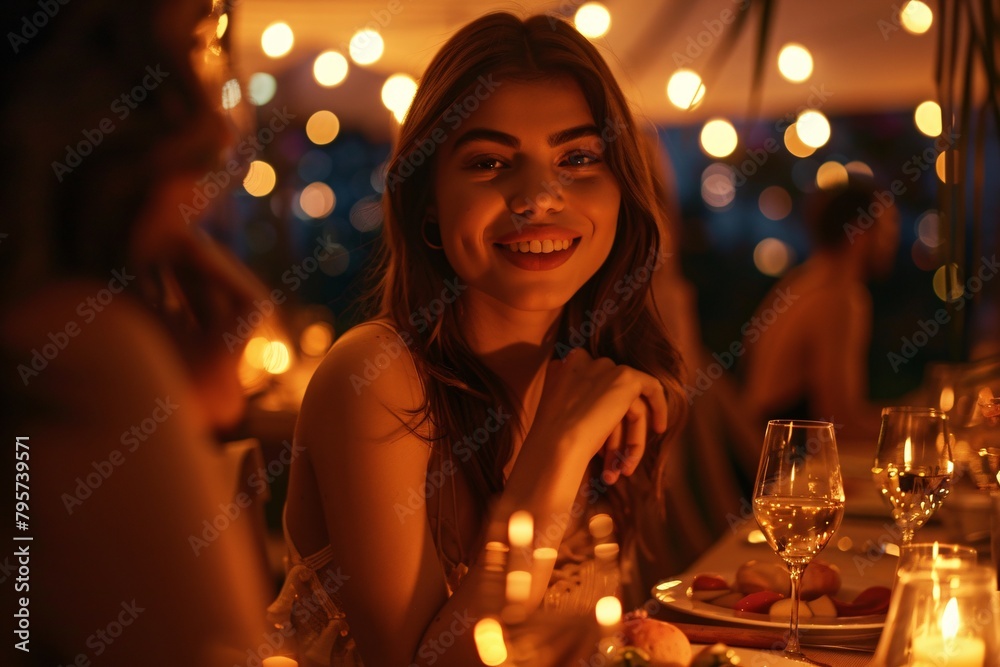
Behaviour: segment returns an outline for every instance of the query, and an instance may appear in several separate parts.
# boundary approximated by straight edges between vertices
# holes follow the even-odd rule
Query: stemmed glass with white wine
[[[887,407],[882,410],[881,427],[872,472],[876,484],[891,508],[893,518],[901,533],[901,545],[907,545],[912,542],[915,531],[926,523],[949,493],[954,465],[952,450],[952,437],[946,413],[934,408],[908,407]]]
[[[754,492],[753,504],[755,517],[769,545],[786,564],[790,573],[792,603],[789,636],[784,653],[785,657],[811,663],[801,652],[798,633],[801,576],[808,563],[825,547],[840,524],[844,513],[844,493],[833,424],[828,422],[799,420],[773,420],[768,422]]]

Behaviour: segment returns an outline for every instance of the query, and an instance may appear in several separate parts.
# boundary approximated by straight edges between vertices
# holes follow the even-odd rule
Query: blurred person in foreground
[[[35,665],[80,664],[209,666],[244,661],[266,641],[261,610],[269,590],[254,562],[250,523],[231,516],[209,544],[192,542],[233,503],[234,484],[215,433],[239,419],[244,399],[235,373],[241,349],[227,350],[223,338],[259,294],[252,276],[185,222],[180,206],[189,204],[198,179],[217,166],[232,136],[215,108],[210,49],[222,11],[205,0],[92,1],[54,4],[55,14],[41,22],[38,2],[10,2],[3,10],[4,32],[19,36],[5,56],[1,151],[10,168],[0,185],[5,213],[0,246],[0,355],[8,483],[22,482],[27,520],[21,528],[31,580],[14,594],[16,608],[29,610],[29,633],[6,640],[17,663]],[[27,31],[25,21],[44,24]]]
[[[872,446],[880,424],[880,408],[868,401],[868,360],[873,318],[872,298],[866,283],[885,276],[891,271],[899,240],[899,216],[895,206],[886,207],[874,197],[878,189],[870,178],[851,175],[847,183],[814,193],[806,203],[806,217],[815,250],[806,261],[783,277],[763,300],[754,316],[759,324],[745,338],[744,396],[747,404],[761,422],[775,418],[815,419],[835,422],[840,437],[847,440],[859,439]]]

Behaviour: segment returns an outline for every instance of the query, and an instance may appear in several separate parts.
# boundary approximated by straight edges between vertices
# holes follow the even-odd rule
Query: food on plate
[[[782,564],[750,559],[737,570],[735,580],[731,585],[722,575],[711,573],[698,574],[693,579],[689,594],[690,598],[716,606],[732,610],[737,614],[767,614],[773,619],[787,619],[791,612],[789,574]],[[881,586],[867,588],[850,601],[838,596],[843,582],[838,566],[815,558],[804,571],[802,581],[802,598],[799,614],[801,619],[867,616],[887,613],[891,590]]]
[[[741,565],[736,574],[735,588],[745,595],[761,591],[772,591],[787,597],[790,593],[788,572],[781,563],[755,560],[750,560]]]
[[[785,597],[784,595],[767,590],[751,593],[742,598],[733,608],[736,612],[766,614],[773,604]]]
[[[840,590],[842,583],[840,572],[838,567],[820,559],[815,559],[807,565],[803,573],[801,583],[801,591],[802,599],[811,601],[824,595],[833,596]]]
[[[741,662],[735,651],[722,643],[718,643],[704,649],[697,654],[691,663],[690,667],[723,667],[733,665],[740,665]]]
[[[838,615],[835,603],[830,596],[824,595],[808,602],[809,607],[814,617],[835,617]]]
[[[778,619],[785,620],[790,619],[793,606],[793,601],[788,598],[783,598],[773,603],[767,612],[772,619]],[[807,601],[799,600],[799,617],[800,621],[812,618],[814,615]]]
[[[783,563],[754,560],[750,560],[740,566],[736,574],[735,588],[746,595],[758,591],[771,591],[780,593],[786,597],[790,596],[790,584],[788,571]],[[838,567],[820,559],[814,559],[805,569],[802,579],[802,598],[807,601],[825,595],[835,595],[841,587],[841,576]]]
[[[711,601],[731,592],[731,589],[727,581],[719,575],[715,574],[700,574],[694,577],[692,584],[692,597],[704,601]]]
[[[889,588],[881,586],[874,586],[866,589],[857,595],[853,601],[845,602],[834,598],[833,602],[836,607],[838,616],[863,616],[886,613],[888,609],[891,593]]]
[[[686,636],[675,626],[665,622],[638,615],[624,620],[624,630],[627,643],[648,655],[650,667],[688,667],[691,660],[692,652],[690,643]]]

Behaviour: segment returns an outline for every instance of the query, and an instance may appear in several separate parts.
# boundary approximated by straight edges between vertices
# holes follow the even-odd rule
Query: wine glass
[[[949,493],[954,465],[951,434],[946,413],[934,408],[904,407],[883,408],[879,438],[872,471],[875,482],[892,509],[892,516],[901,533],[901,543],[906,546],[912,542],[915,531],[923,525],[937,509]]]
[[[773,420],[768,422],[754,492],[753,504],[755,517],[769,545],[786,564],[790,573],[791,593],[790,631],[784,654],[789,658],[812,663],[801,653],[798,634],[801,576],[808,563],[825,547],[840,524],[844,511],[844,493],[833,425],[828,422],[800,420]]]

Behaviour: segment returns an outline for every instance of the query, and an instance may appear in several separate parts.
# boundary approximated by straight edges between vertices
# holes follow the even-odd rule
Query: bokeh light
[[[816,173],[816,184],[820,189],[829,190],[848,183],[849,175],[845,166],[838,162],[834,161],[828,161],[820,165]]]
[[[283,342],[277,341],[271,341],[266,344],[263,353],[263,362],[264,370],[269,373],[275,375],[281,374],[285,372],[290,368],[291,362],[291,356],[288,347]]]
[[[487,617],[479,620],[474,627],[474,640],[479,658],[486,666],[493,667],[501,665],[507,661],[508,653],[504,639],[502,626],[496,618]]]
[[[223,85],[221,91],[221,104],[224,109],[230,110],[236,107],[240,102],[242,98],[241,89],[239,80],[234,78],[226,81]]]
[[[352,227],[362,232],[369,232],[377,230],[381,226],[383,219],[383,214],[381,200],[378,196],[367,196],[356,202],[352,207],[349,214],[349,220]]]
[[[266,55],[272,58],[279,58],[285,56],[292,48],[294,44],[294,34],[290,26],[284,22],[276,22],[269,25],[263,32],[261,38],[262,49]]]
[[[690,69],[682,68],[673,73],[667,83],[666,92],[669,101],[676,107],[683,110],[692,109],[698,105],[704,97],[706,90],[700,75]]]
[[[761,212],[766,218],[776,221],[781,220],[788,216],[791,212],[793,203],[790,195],[786,189],[776,185],[765,188],[761,193],[758,199],[758,205]]]
[[[818,148],[826,144],[830,137],[831,131],[830,125],[825,115],[817,110],[805,110],[797,118],[795,125],[797,134],[800,140],[809,147]]]
[[[717,210],[723,210],[731,205],[735,197],[735,189],[733,169],[727,165],[719,163],[714,163],[706,168],[702,174],[701,194],[703,200],[708,207]]]
[[[384,42],[381,36],[377,31],[369,29],[363,29],[355,33],[352,37],[349,44],[349,53],[352,60],[359,65],[369,65],[378,61],[381,57],[384,51]]]
[[[929,100],[923,102],[917,106],[914,115],[915,124],[920,131],[924,134],[931,137],[936,137],[940,135],[942,130],[942,114],[941,109],[937,102]]]
[[[720,158],[730,155],[736,148],[738,141],[737,133],[734,127],[727,119],[714,119],[707,122],[700,133],[700,143],[704,152],[710,156]]]
[[[800,44],[794,43],[788,43],[781,48],[778,57],[778,68],[780,73],[786,80],[796,83],[803,82],[811,76],[813,69],[813,59],[809,50]]]
[[[807,145],[800,139],[796,130],[796,124],[792,123],[786,129],[784,133],[784,144],[787,150],[793,155],[800,158],[805,158],[810,156],[815,152],[816,148]]]
[[[306,186],[302,191],[299,197],[299,205],[305,214],[314,219],[324,218],[332,212],[335,206],[336,200],[334,192],[330,186],[322,182],[314,182]]]
[[[961,298],[964,292],[964,286],[959,279],[960,276],[957,264],[941,265],[935,272],[932,281],[934,293],[941,301],[953,301]],[[947,284],[947,273],[950,270],[951,283],[949,291]]]
[[[789,246],[781,240],[774,238],[765,238],[756,245],[753,252],[753,261],[755,266],[762,274],[773,277],[777,277],[783,274],[789,267],[793,258],[793,254]]]
[[[579,32],[586,37],[592,39],[598,38],[604,35],[609,31],[611,23],[611,16],[609,11],[601,2],[587,2],[579,7],[574,16],[574,25]]]
[[[920,0],[910,0],[900,9],[900,17],[901,23],[904,29],[912,34],[919,35],[926,33],[933,24],[933,13],[930,7]]]
[[[943,183],[957,183],[959,180],[958,173],[959,167],[958,160],[959,156],[956,150],[947,150],[939,153],[935,161],[935,169],[938,179]]]
[[[276,173],[273,167],[267,162],[260,160],[254,160],[249,165],[248,170],[243,182],[244,189],[251,195],[257,197],[262,197],[270,194],[276,184]]]
[[[598,600],[595,606],[595,615],[598,622],[601,626],[608,627],[615,626],[621,621],[622,611],[621,601],[617,597],[612,595],[603,597]]]
[[[874,178],[874,173],[871,167],[863,161],[855,160],[847,163],[845,167],[849,175],[864,177],[870,179]]]
[[[319,321],[308,325],[302,332],[300,336],[300,348],[305,355],[316,357],[324,355],[333,342],[334,332],[332,326],[326,322]]]
[[[383,85],[381,92],[381,98],[384,106],[391,111],[400,123],[405,115],[416,93],[417,87],[416,81],[407,74],[394,74],[387,79]]]
[[[274,76],[265,72],[259,72],[252,74],[249,78],[247,88],[247,96],[250,103],[257,106],[261,106],[272,100],[276,92],[277,84]]]
[[[342,54],[336,51],[330,50],[322,53],[315,59],[313,67],[313,74],[316,81],[321,85],[325,87],[333,87],[338,85],[343,82],[348,73],[348,61]]]
[[[225,33],[228,27],[229,23],[229,17],[228,13],[223,13],[219,18],[218,23],[216,27],[216,38],[221,40]]]
[[[916,223],[916,231],[919,241],[929,248],[935,248],[944,243],[940,233],[940,217],[937,210],[932,209],[923,213],[918,219]]]
[[[320,260],[320,270],[327,275],[333,277],[343,274],[348,268],[350,264],[350,253],[347,248],[338,243],[333,243],[326,247],[326,256]]]
[[[309,139],[315,144],[320,145],[324,145],[333,141],[339,133],[340,127],[340,123],[337,117],[333,112],[326,110],[321,110],[312,114],[306,124],[306,133]]]

